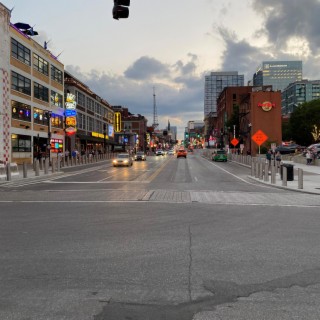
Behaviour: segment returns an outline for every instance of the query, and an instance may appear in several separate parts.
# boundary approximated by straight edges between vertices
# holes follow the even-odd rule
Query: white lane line
[[[197,183],[198,182],[198,178],[196,177],[194,177],[194,179]]]
[[[71,182],[73,181],[62,182],[64,181],[55,181],[47,180],[49,181],[44,181],[45,183],[52,184],[108,184],[117,183],[115,184],[122,183],[127,183],[131,184],[138,183],[150,183],[150,181],[149,180],[139,181],[133,180],[135,181],[125,181],[127,180],[119,181],[101,181],[103,182],[98,181],[94,181],[90,182],[84,181],[83,182],[79,181]]]
[[[35,200],[37,201],[29,200],[0,200],[0,203],[125,203],[134,203],[139,204],[144,203],[150,205],[150,203],[163,203],[163,200],[128,200],[122,199],[120,200]],[[280,207],[303,208],[319,208],[319,205],[302,205],[280,204],[268,204],[254,203],[250,204],[246,203],[238,203],[215,203],[215,205],[224,206],[248,206],[271,207]],[[170,201],[170,204],[185,204],[190,205],[190,201],[186,202],[187,201]],[[196,204],[207,205],[212,206],[212,203],[198,202]]]

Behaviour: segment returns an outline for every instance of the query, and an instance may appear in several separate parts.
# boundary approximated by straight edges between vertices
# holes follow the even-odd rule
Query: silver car
[[[120,153],[116,155],[116,156],[113,160],[113,165],[114,167],[121,166],[128,166],[128,167],[133,165],[133,161],[132,156],[127,153]]]

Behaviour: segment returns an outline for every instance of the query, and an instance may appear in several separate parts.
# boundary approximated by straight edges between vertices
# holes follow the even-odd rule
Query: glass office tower
[[[217,109],[217,99],[222,91],[225,87],[229,87],[244,86],[244,75],[238,75],[238,71],[232,71],[230,72],[212,72],[208,75],[205,76],[205,87],[204,110],[204,115],[205,117],[211,113],[216,113]]]
[[[303,80],[292,83],[282,91],[282,114],[287,115],[293,112],[299,105],[313,100],[320,99],[320,80],[313,80],[311,81],[307,80]]]
[[[281,91],[287,87],[291,83],[302,80],[302,61],[264,61],[259,67],[253,77],[253,85],[255,86],[272,85],[274,91]]]

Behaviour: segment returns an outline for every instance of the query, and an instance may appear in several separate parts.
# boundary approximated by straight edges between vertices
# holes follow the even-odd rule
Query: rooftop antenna
[[[152,126],[155,130],[157,128],[159,124],[158,123],[157,109],[156,104],[156,100],[155,87],[153,87],[153,122]]]
[[[49,43],[51,40],[51,39],[47,41],[44,41],[44,49],[48,50],[47,49],[47,47]]]

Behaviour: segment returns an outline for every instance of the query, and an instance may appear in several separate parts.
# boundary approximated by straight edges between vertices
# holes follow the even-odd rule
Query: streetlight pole
[[[106,125],[104,122],[103,127],[104,141],[104,155],[106,152]]]
[[[48,132],[47,147],[48,153],[49,163],[50,165],[50,161],[51,145],[51,119],[52,113],[51,111],[47,111],[48,128]]]

